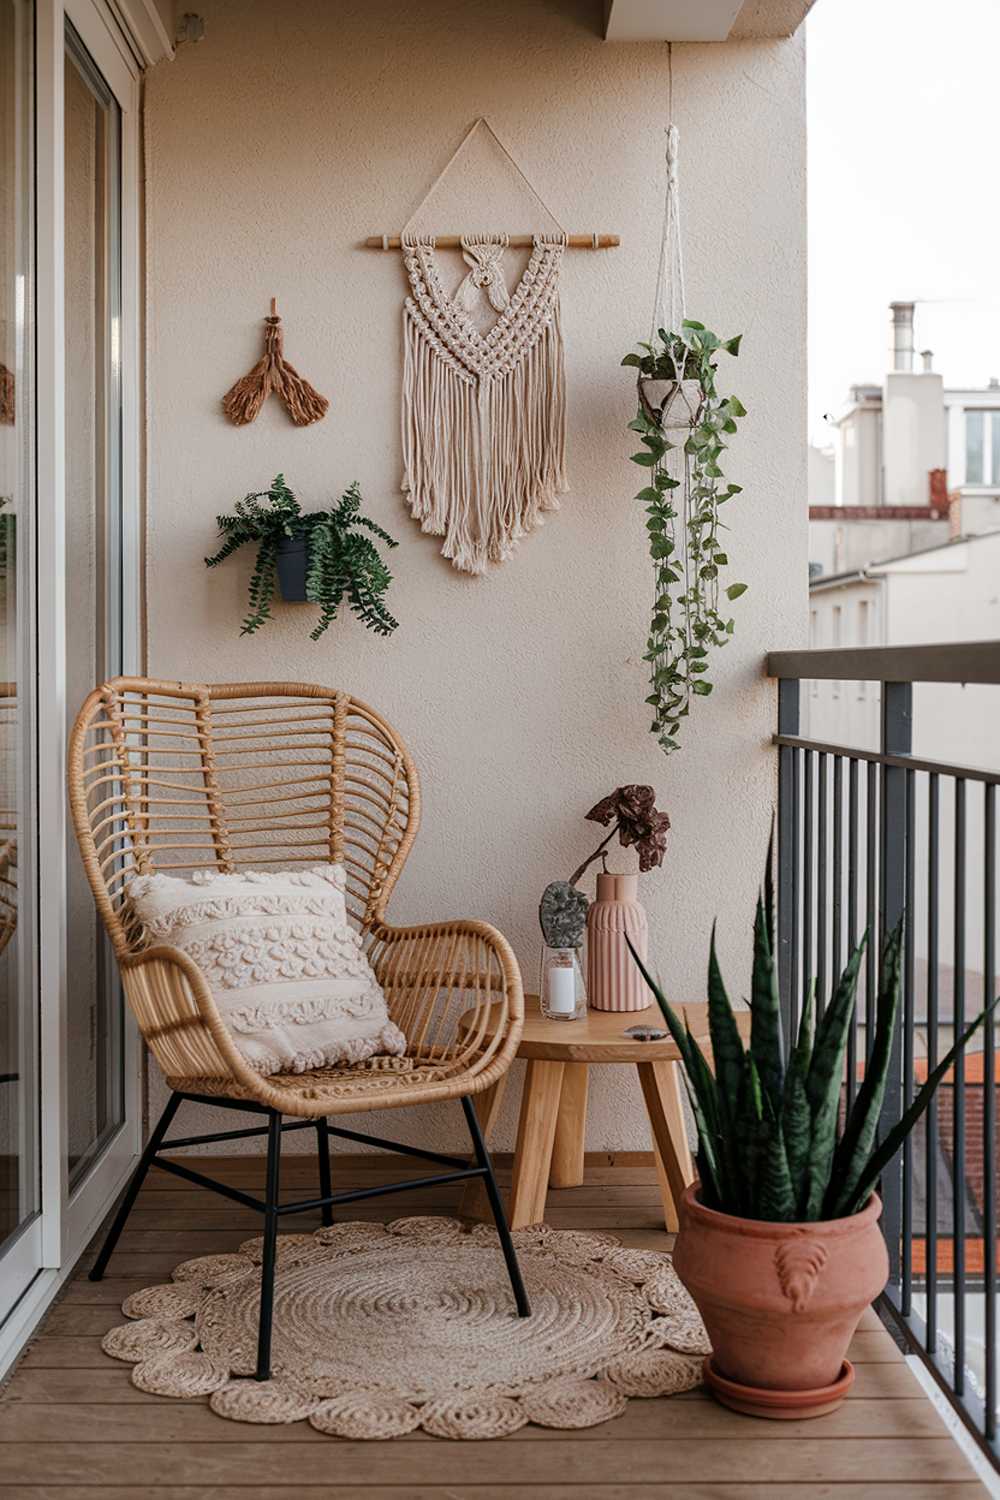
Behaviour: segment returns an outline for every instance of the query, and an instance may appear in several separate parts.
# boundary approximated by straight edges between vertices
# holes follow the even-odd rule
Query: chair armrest
[[[371,928],[370,961],[385,994],[391,1018],[407,1036],[409,1055],[423,1062],[437,1062],[475,1078],[473,1093],[491,1086],[506,1070],[515,1056],[523,1028],[524,1000],[520,969],[510,944],[493,926],[477,920],[460,920],[397,928],[378,921]]]
[[[251,1087],[259,1087],[259,1078],[238,1053],[220,1016],[207,981],[196,963],[181,949],[163,943],[118,959],[126,997],[145,1040],[164,1074],[170,1079],[231,1078]]]

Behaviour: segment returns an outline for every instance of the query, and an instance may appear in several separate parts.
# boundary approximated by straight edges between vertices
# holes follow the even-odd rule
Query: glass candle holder
[[[587,1013],[587,997],[578,950],[574,948],[553,948],[543,944],[540,970],[539,991],[541,1013],[548,1019],[569,1021],[582,1018]]]

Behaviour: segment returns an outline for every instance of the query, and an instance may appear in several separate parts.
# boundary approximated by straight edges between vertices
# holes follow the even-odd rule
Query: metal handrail
[[[779,679],[908,682],[934,682],[1000,685],[1000,640],[953,643],[781,651],[769,653],[766,659],[766,676]]]
[[[931,759],[925,759],[906,754],[891,754],[836,742],[827,742],[794,735],[774,734],[771,741],[775,746],[806,750],[826,755],[896,767],[910,771],[916,771],[993,785],[1000,785],[1000,771],[953,764]]]

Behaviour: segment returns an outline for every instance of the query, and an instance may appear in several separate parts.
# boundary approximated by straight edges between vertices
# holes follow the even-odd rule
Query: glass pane
[[[118,106],[76,35],[68,31],[65,78],[66,551],[73,564],[66,572],[66,650],[67,708],[70,722],[92,687],[121,668],[120,572],[121,407],[118,338],[120,311],[120,115]],[[67,857],[67,936],[70,978],[68,1000],[69,1115],[68,1122],[70,1184],[79,1181],[123,1119],[121,996],[114,969],[72,838]]]
[[[991,460],[989,482],[993,485],[1000,485],[1000,411],[990,412]]]
[[[966,484],[982,484],[984,480],[984,413],[980,411],[966,411]]]
[[[29,111],[31,23],[27,8],[6,3],[0,9],[0,1254],[13,1234],[39,1211],[36,993],[33,980],[31,929],[18,890],[30,891],[27,867],[31,844],[27,794],[30,760],[25,750],[24,731],[30,720],[25,663],[25,633],[30,627],[32,377],[27,361],[31,346],[25,319],[30,305],[30,226],[32,222]]]

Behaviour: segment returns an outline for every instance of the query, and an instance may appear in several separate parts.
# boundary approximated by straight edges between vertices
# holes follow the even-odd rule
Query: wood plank
[[[114,1500],[217,1500],[274,1500],[275,1495],[316,1495],[316,1500],[332,1497],[356,1500],[360,1493],[367,1500],[524,1500],[529,1493],[533,1500],[775,1500],[779,1494],[781,1500],[894,1500],[894,1492],[875,1477],[871,1482],[839,1484],[835,1490],[825,1483],[783,1484],[778,1492],[772,1484],[702,1484],[689,1482],[644,1484],[532,1484],[529,1492],[523,1486],[495,1483],[472,1487],[460,1481],[461,1487],[394,1485],[339,1486],[329,1478],[312,1487],[297,1480],[276,1490],[273,1486],[150,1485],[113,1487]],[[0,1484],[0,1500],[106,1500],[110,1490],[105,1485],[19,1485],[16,1491]],[[956,1482],[907,1484],[904,1500],[984,1500],[987,1491],[978,1482]]]
[[[88,1372],[76,1372],[79,1400],[55,1402],[0,1402],[0,1445],[7,1441],[45,1443],[57,1431],[60,1441],[77,1443],[150,1442],[283,1443],[326,1442],[330,1439],[303,1422],[287,1425],[241,1424],[219,1418],[203,1401],[169,1401],[147,1397],[144,1402],[123,1403],[113,1390],[106,1401],[85,1400]],[[623,1416],[611,1422],[572,1433],[573,1441],[585,1443],[667,1441],[673,1443],[687,1440],[742,1441],[746,1425],[733,1423],[731,1414],[706,1395],[684,1402],[664,1400],[632,1400]],[[838,1438],[857,1440],[892,1438],[908,1441],[942,1438],[947,1432],[931,1403],[920,1397],[889,1402],[874,1400],[848,1402],[823,1422],[823,1441]],[[811,1439],[817,1428],[809,1421],[776,1422],[768,1431],[768,1441],[784,1444]],[[550,1443],[560,1437],[551,1430],[529,1425],[512,1435],[506,1442]],[[422,1442],[433,1441],[418,1432],[397,1441]]]
[[[528,1427],[502,1443],[445,1444],[419,1433],[390,1444],[352,1444],[324,1438],[304,1424],[263,1428],[216,1419],[204,1401],[184,1402],[149,1396],[132,1387],[130,1366],[102,1355],[99,1334],[122,1320],[119,1302],[133,1290],[166,1281],[179,1259],[233,1248],[261,1229],[258,1215],[218,1208],[218,1199],[161,1174],[151,1179],[104,1283],[87,1281],[88,1256],[11,1379],[0,1403],[0,1500],[284,1500],[300,1494],[374,1500],[652,1500],[890,1500],[985,1500],[986,1491],[976,1480],[873,1310],[866,1311],[851,1349],[858,1377],[845,1408],[820,1422],[772,1424],[734,1416],[697,1391],[670,1400],[632,1401],[620,1420],[578,1433]],[[611,1153],[588,1153],[583,1184],[549,1196],[547,1219],[557,1226],[613,1230],[627,1246],[668,1250],[652,1156],[636,1152],[619,1167]],[[387,1219],[406,1212],[454,1212],[455,1192],[404,1193],[377,1204],[345,1206],[342,1218]],[[389,1157],[345,1158],[343,1182],[359,1186],[425,1172],[426,1166]],[[198,1167],[252,1191],[260,1191],[260,1158],[199,1158]],[[313,1190],[316,1163],[304,1155],[290,1164],[286,1185],[289,1199]]]
[[[672,1233],[679,1229],[679,1206],[684,1189],[695,1179],[681,1098],[681,1082],[678,1065],[672,1062],[644,1062],[638,1064],[638,1073],[652,1133],[657,1162],[665,1226]]]
[[[709,1443],[691,1439],[633,1442],[625,1450],[620,1442],[599,1439],[582,1443],[574,1433],[531,1442],[489,1441],[451,1445],[434,1441],[365,1443],[288,1440],[173,1443],[165,1442],[94,1442],[86,1444],[86,1478],[95,1485],[143,1485],[153,1473],[163,1484],[294,1485],[328,1485],[333,1471],[340,1486],[447,1484],[458,1477],[465,1486],[495,1482],[499,1473],[509,1485],[617,1483],[626,1462],[632,1484],[659,1484],[668,1464],[672,1482],[735,1483],[814,1482],[819,1474],[829,1483],[878,1481],[896,1486],[974,1478],[969,1466],[951,1438],[842,1440],[809,1436],[792,1442],[773,1437],[743,1437]],[[79,1442],[45,1441],[0,1443],[0,1485],[74,1484],[80,1481],[83,1454]]]
[[[519,1228],[539,1222],[545,1218],[546,1198],[564,1067],[561,1061],[532,1061],[527,1064],[518,1127],[515,1163],[508,1214],[511,1228]]]
[[[588,1064],[573,1062],[564,1065],[562,1086],[560,1096],[549,1178],[549,1187],[559,1189],[577,1188],[585,1181],[585,1141],[588,1095]]]

